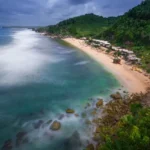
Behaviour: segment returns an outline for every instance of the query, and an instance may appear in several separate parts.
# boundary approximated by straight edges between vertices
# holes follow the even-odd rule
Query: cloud
[[[115,16],[120,15],[127,11],[133,7],[139,4],[142,0],[112,0],[100,0],[60,0],[10,0],[0,0],[0,25],[45,25],[54,24],[62,20],[75,16],[81,15],[87,13],[94,13],[99,15],[108,16]]]
[[[76,5],[88,3],[89,2],[94,0],[68,0],[70,3],[74,5],[75,4]]]

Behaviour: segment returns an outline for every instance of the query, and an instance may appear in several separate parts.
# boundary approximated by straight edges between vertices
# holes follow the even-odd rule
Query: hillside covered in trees
[[[149,90],[148,93],[144,94],[135,94],[128,96],[123,97],[120,99],[115,99],[106,104],[103,109],[102,113],[103,115],[93,121],[95,123],[97,128],[95,129],[93,140],[97,142],[96,149],[97,150],[150,150],[150,107],[149,103],[150,95]],[[93,145],[91,144],[87,146],[86,150],[95,150]]]
[[[112,25],[112,24],[116,22],[117,18],[113,17],[105,18],[101,16],[98,16],[94,14],[88,14],[77,17],[71,18],[61,22],[56,25],[46,26],[48,27],[43,28],[39,28],[38,31],[46,31],[51,34],[58,35],[69,35],[77,37],[88,37],[97,35],[97,33],[101,33],[102,32]]]
[[[119,18],[116,23],[115,23],[110,27],[103,32],[103,33],[98,34],[100,35],[96,37],[107,40],[119,46],[125,47],[134,50],[137,55],[137,56],[142,58],[142,67],[146,69],[149,73],[150,71],[150,0],[146,0],[141,3],[141,4],[134,8],[129,11]]]
[[[107,40],[114,44],[115,45],[130,49],[134,51],[138,57],[142,58],[142,68],[143,68],[149,72],[150,72],[150,0],[145,0],[139,5],[128,11],[128,12],[121,16],[117,17],[112,17],[106,18],[92,14],[88,14],[81,16],[69,19],[61,22],[56,25],[44,27],[45,28],[39,28],[38,31],[40,32],[45,31],[50,34],[54,35],[69,36],[67,35],[77,37],[90,37],[100,39]]]

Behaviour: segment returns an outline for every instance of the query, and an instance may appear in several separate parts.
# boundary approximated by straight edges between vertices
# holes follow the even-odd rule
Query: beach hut
[[[113,63],[117,64],[121,64],[121,59],[117,57],[113,59]]]
[[[142,59],[138,58],[134,55],[130,55],[127,57],[127,61],[133,64],[140,64],[141,60]]]
[[[94,39],[93,38],[92,42],[97,44],[101,44],[99,45],[107,48],[110,48],[111,46],[111,44],[107,41],[100,40]]]
[[[118,47],[112,46],[112,50],[115,51],[119,51],[120,49],[120,47]]]
[[[97,48],[101,46],[100,44],[93,43],[90,45],[94,47]]]
[[[87,38],[86,37],[82,37],[81,40],[87,40]]]
[[[127,60],[128,56],[135,56],[133,51],[132,51],[125,49],[120,49],[121,55],[125,58],[123,59]]]

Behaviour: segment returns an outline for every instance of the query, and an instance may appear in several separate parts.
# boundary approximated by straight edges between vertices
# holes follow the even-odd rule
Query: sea
[[[103,98],[106,104],[110,99],[109,96],[112,92],[120,87],[120,84],[112,74],[101,65],[86,54],[78,49],[60,40],[47,37],[28,29],[6,28],[1,28],[0,31],[0,147],[11,145],[13,150],[82,150],[89,144],[92,139],[94,127],[86,122],[91,122],[94,117],[92,113],[95,108],[95,104],[98,98]],[[51,130],[51,126],[54,121],[59,121],[61,124],[61,128],[57,131]],[[65,110],[69,108],[75,110],[75,114],[67,114]]]

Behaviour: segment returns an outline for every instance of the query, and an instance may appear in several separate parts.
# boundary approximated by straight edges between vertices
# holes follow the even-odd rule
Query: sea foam
[[[6,85],[10,86],[10,85],[26,83],[31,79],[36,78],[36,77],[41,70],[42,69],[43,69],[45,64],[50,63],[56,63],[61,61],[63,61],[58,58],[55,58],[51,56],[46,55],[45,53],[36,48],[41,42],[40,43],[41,38],[38,34],[30,30],[25,29],[25,30],[15,32],[12,36],[13,40],[9,45],[0,47],[0,84],[1,86]]]
[[[75,66],[80,65],[85,65],[89,63],[89,61],[82,61],[78,62],[74,64]]]

